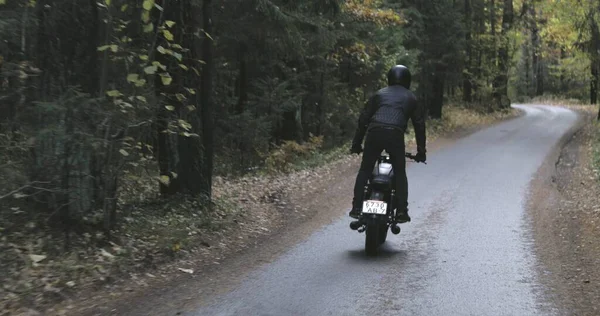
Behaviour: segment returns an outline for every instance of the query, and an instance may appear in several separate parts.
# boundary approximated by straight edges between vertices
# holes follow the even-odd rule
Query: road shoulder
[[[562,140],[548,157],[532,182],[528,204],[528,210],[538,262],[538,276],[545,288],[544,293],[548,301],[554,302],[560,315],[598,315],[600,306],[600,220],[600,198],[597,194],[600,188],[597,176],[592,167],[592,141],[596,131],[594,114],[587,111],[579,111],[581,120]]]

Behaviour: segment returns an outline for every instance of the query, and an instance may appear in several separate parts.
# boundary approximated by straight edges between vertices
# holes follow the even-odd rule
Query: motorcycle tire
[[[379,241],[381,233],[380,224],[371,224],[367,226],[365,232],[365,251],[367,255],[376,255],[380,244],[380,241]]]

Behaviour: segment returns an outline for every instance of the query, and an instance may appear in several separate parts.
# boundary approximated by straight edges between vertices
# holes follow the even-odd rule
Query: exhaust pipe
[[[359,221],[352,221],[350,224],[350,229],[354,230],[358,230],[362,225]]]

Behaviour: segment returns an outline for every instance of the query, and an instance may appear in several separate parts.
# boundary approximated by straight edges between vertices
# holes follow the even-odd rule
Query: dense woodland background
[[[384,86],[384,74],[394,63],[410,66],[414,76],[414,87],[432,119],[442,118],[445,105],[452,104],[489,112],[538,96],[553,95],[596,103],[600,57],[599,5],[592,0],[403,0],[221,0],[0,0],[0,202],[3,214],[19,210],[8,202],[18,200],[23,210],[42,217],[44,225],[59,228],[67,234],[88,224],[108,235],[119,221],[118,198],[124,193],[121,179],[126,175],[152,176],[163,197],[181,194],[194,196],[209,206],[214,175],[233,177],[263,170],[285,170],[288,164],[311,154],[346,145],[354,133],[358,113],[369,94]],[[5,233],[17,227],[3,227]]]

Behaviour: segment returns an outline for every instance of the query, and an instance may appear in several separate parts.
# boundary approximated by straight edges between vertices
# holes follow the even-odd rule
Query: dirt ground
[[[598,174],[597,170],[593,170],[591,145],[595,130],[595,114],[587,111],[582,113],[582,123],[572,134],[568,135],[563,146],[558,148],[539,171],[531,187],[529,207],[537,257],[539,264],[539,277],[547,289],[546,294],[548,299],[556,303],[560,315],[600,315],[600,204]]]

